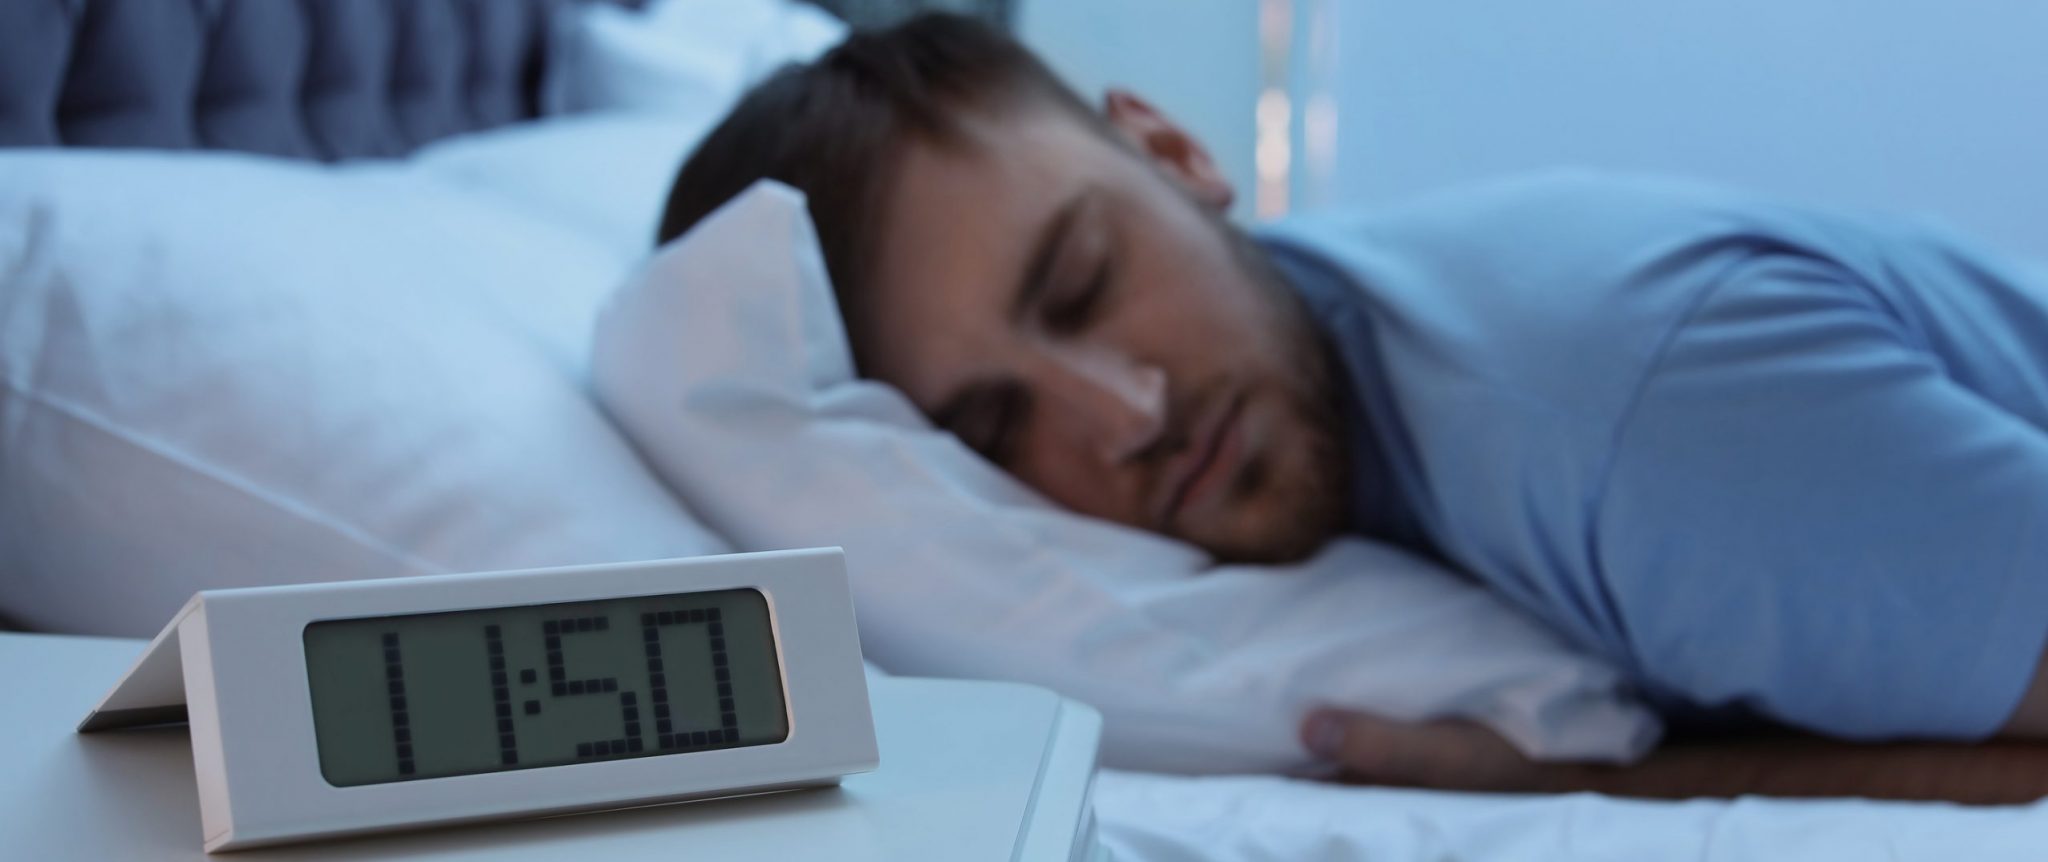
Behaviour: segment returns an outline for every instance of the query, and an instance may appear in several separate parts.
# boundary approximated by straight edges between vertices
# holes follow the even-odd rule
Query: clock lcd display
[[[771,744],[787,739],[787,711],[766,600],[756,589],[735,589],[659,596],[316,622],[305,628],[304,640],[318,754],[323,775],[331,785],[349,786]]]

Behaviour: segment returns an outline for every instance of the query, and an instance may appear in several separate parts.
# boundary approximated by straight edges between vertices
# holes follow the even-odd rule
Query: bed
[[[393,303],[418,303],[416,318],[466,321],[378,331],[383,344],[414,347],[453,362],[449,380],[420,380],[415,361],[355,357],[348,381],[312,364],[246,385],[191,372],[157,404],[115,399],[134,416],[55,396],[21,328],[0,330],[20,356],[8,367],[12,400],[0,410],[0,488],[0,584],[17,599],[8,612],[19,628],[145,635],[195,586],[233,586],[282,566],[366,576],[715,552],[726,546],[666,491],[587,399],[581,366],[596,301],[646,251],[648,194],[719,105],[714,98],[690,118],[549,118],[551,70],[567,56],[555,20],[569,0],[300,0],[28,0],[0,5],[0,147],[16,181],[52,194],[87,184],[102,186],[99,214],[176,198],[185,232],[151,234],[133,259],[95,262],[109,277],[144,282],[168,262],[207,276],[204,295],[263,295],[270,283],[232,284],[207,256],[257,255],[316,226],[352,219],[375,225],[378,204],[401,201],[446,223],[475,220],[462,245],[406,246],[411,225],[359,239],[335,235],[282,263],[303,265],[302,290],[351,295],[279,298],[249,328],[250,338],[316,312],[321,325],[290,330],[350,338],[356,316]],[[1350,787],[1271,775],[1178,776],[1105,769],[1095,788],[1104,839],[1121,859],[1146,860],[1381,859],[2040,859],[2048,849],[2048,805],[1981,809],[1849,800],[1641,802],[1592,796],[1512,797]],[[515,290],[423,296],[402,267],[438,273],[436,258],[503,255],[503,274],[546,274]],[[299,388],[356,411],[324,426],[312,410],[253,427],[232,403],[195,409],[190,387],[247,401]],[[198,355],[181,343],[141,358],[109,398],[142,390],[152,374],[233,362],[238,354]],[[296,191],[324,188],[330,171],[365,190],[326,208],[293,205]],[[474,403],[478,422],[427,425],[408,415],[421,403]],[[880,21],[927,3],[825,3],[857,20]],[[97,222],[37,221],[29,225],[92,250]],[[271,452],[267,484],[218,464],[251,452]],[[378,468],[318,466],[346,449],[378,444]],[[161,523],[158,535],[112,541],[102,524]],[[108,351],[148,334],[119,329],[78,342]],[[176,494],[137,494],[133,478],[153,469]],[[60,157],[80,147],[127,152],[81,163]],[[949,4],[1001,19],[1009,3]],[[7,277],[36,274],[34,256],[15,258]],[[143,569],[150,585],[95,577]],[[408,494],[391,495],[385,474],[403,475]],[[274,526],[223,535],[221,522]],[[26,611],[29,595],[71,597]],[[516,140],[501,135],[531,126],[542,134]],[[359,401],[327,395],[374,389]],[[297,433],[307,442],[266,450]],[[237,218],[233,206],[267,211]]]

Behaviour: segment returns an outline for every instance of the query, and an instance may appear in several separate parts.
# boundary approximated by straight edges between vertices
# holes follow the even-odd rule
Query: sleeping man
[[[894,384],[941,426],[1054,501],[1081,513],[1160,532],[1232,561],[1294,561],[1348,531],[1441,558],[1622,669],[1683,729],[1790,727],[1854,742],[2048,737],[2048,684],[2035,670],[2048,634],[2048,276],[1921,228],[1804,210],[1678,184],[1571,174],[1500,183],[1380,211],[1310,217],[1245,233],[1222,217],[1233,195],[1200,144],[1138,97],[1117,91],[1091,109],[1014,41],[963,19],[929,16],[892,30],[858,35],[812,64],[786,69],[750,93],[688,160],[669,200],[660,240],[672,239],[759,178],[775,178],[805,192],[862,374]],[[1365,780],[1475,789],[1597,789],[1637,794],[1811,793],[2001,799],[2048,793],[2048,762],[2035,747],[1871,746],[1754,737],[1665,750],[1627,769],[1531,763],[1476,724],[1400,725],[1357,714],[1323,713],[1305,723],[1304,741]]]

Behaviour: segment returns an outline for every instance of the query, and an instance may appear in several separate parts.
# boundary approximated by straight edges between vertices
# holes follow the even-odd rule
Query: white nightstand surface
[[[76,735],[74,726],[140,653],[144,641],[0,633],[0,789],[0,854],[10,859],[322,859],[537,860],[583,862],[648,859],[1051,860],[1098,858],[1089,796],[1101,719],[1092,709],[1031,686],[997,683],[888,678],[870,680],[882,766],[833,788],[528,821],[509,821],[351,840],[204,855],[188,734],[180,726]]]

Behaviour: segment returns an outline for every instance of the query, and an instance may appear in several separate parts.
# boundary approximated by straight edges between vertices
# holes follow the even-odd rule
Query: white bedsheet
[[[1555,796],[1488,795],[1338,786],[1310,781],[1258,776],[1198,778],[1104,770],[1097,779],[1095,801],[1103,840],[1120,862],[1250,862],[1258,860],[1367,860],[1375,862],[1569,860],[1724,862],[1931,860],[1966,862],[2048,859],[2048,802],[2009,807],[1837,800],[1636,801],[1586,794]]]

